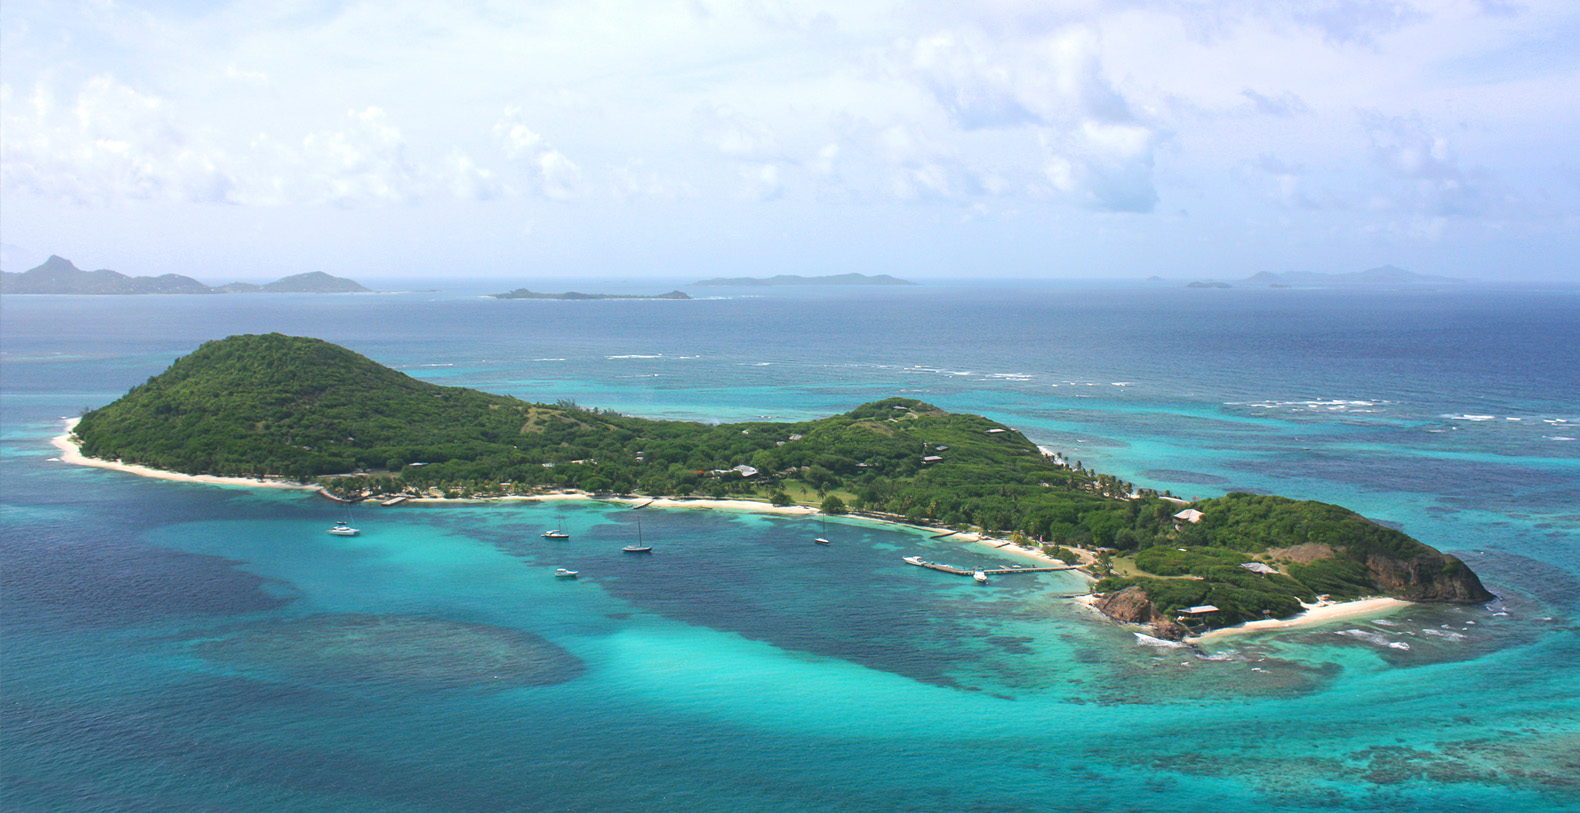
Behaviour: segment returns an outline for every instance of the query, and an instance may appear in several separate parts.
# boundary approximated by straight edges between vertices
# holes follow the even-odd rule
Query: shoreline
[[[560,491],[538,494],[480,498],[411,497],[406,504],[440,504],[478,502],[585,500],[663,508],[691,508],[736,511],[806,517],[823,515],[819,508],[801,505],[777,506],[763,500],[657,497],[637,495],[601,497],[578,491]],[[63,433],[51,438],[51,444],[61,452],[57,460],[64,463],[104,469],[156,479],[186,483],[318,491],[319,486],[264,479],[205,475],[193,475],[90,457],[83,454],[74,437],[74,430],[81,418],[68,418]],[[1006,553],[1037,561],[1060,565],[1063,561],[1005,539],[989,537],[977,532],[960,532],[946,538],[977,544]],[[892,527],[908,529],[932,535],[940,531],[937,527],[917,525],[855,514],[830,515]],[[1095,578],[1082,570],[1071,570],[1090,581],[1095,582]]]
[[[1186,638],[1184,642],[1194,644],[1210,643],[1243,634],[1274,630],[1306,629],[1331,623],[1373,616],[1413,605],[1414,602],[1388,597],[1370,597],[1347,601],[1319,603],[1310,605],[1301,605],[1306,608],[1303,612],[1285,619],[1269,619],[1246,622],[1238,625],[1212,630],[1201,635]]]
[[[134,464],[130,464],[91,457],[82,454],[80,446],[74,438],[74,430],[81,418],[69,418],[66,422],[64,433],[51,438],[51,443],[60,453],[58,460],[63,463],[110,470],[161,480],[209,485],[230,485],[252,487],[307,490],[317,490],[317,486],[275,480],[207,475],[191,475]]]

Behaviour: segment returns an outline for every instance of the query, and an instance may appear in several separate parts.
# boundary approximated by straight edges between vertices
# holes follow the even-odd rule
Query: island
[[[1385,265],[1357,272],[1330,274],[1306,271],[1294,271],[1279,273],[1265,271],[1259,272],[1243,281],[1246,285],[1282,288],[1299,287],[1338,288],[1416,288],[1463,284],[1463,280],[1450,277],[1417,273],[1391,265]]]
[[[40,265],[21,273],[0,272],[0,293],[11,294],[96,295],[181,294],[270,293],[356,293],[373,291],[352,280],[333,276],[323,272],[307,272],[262,285],[238,282],[220,286],[209,286],[190,277],[177,274],[166,274],[155,277],[126,275],[109,269],[86,271],[79,269],[69,260],[53,255]]]
[[[979,415],[951,413],[917,399],[888,398],[814,421],[713,424],[643,419],[563,401],[537,402],[424,382],[319,339],[270,334],[234,336],[206,343],[114,402],[82,414],[71,439],[88,458],[195,475],[310,482],[341,499],[488,498],[571,492],[610,496],[738,498],[937,529],[940,535],[986,535],[1077,566],[1097,579],[1092,604],[1104,613],[1170,639],[1255,620],[1289,617],[1320,600],[1384,596],[1423,602],[1480,603],[1494,598],[1461,560],[1336,505],[1241,493],[1190,503],[1145,489],[1043,450],[1015,429]]]
[[[910,286],[916,283],[897,278],[887,274],[871,275],[856,273],[809,277],[797,275],[780,275],[763,278],[744,277],[730,278],[714,278],[693,283],[693,286],[725,286],[748,287],[828,285],[847,286],[859,285],[870,286]]]
[[[690,296],[678,290],[656,295],[602,294],[591,294],[572,291],[561,293],[545,293],[535,292],[525,288],[519,288],[509,292],[487,295],[492,298],[499,299],[576,300],[627,300],[636,299],[659,300],[692,300]]]

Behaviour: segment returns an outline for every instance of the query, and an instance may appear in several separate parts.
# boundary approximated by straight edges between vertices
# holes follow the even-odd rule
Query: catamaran
[[[328,529],[328,533],[338,536],[344,536],[348,537],[360,535],[360,530],[350,525],[351,516],[350,509],[349,502],[346,507],[346,519],[336,522],[332,528]]]

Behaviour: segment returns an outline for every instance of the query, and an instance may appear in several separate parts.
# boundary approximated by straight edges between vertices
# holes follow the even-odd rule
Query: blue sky
[[[1236,279],[1263,270],[1353,271],[1390,262],[1419,272],[1491,279],[1580,280],[1580,6],[1568,0],[1178,0],[731,2],[293,1],[115,3],[9,0],[0,7],[0,235],[5,270],[22,270],[49,253],[134,274],[185,273],[211,282],[319,270],[355,276],[650,277],[866,272],[914,277],[1163,277]]]

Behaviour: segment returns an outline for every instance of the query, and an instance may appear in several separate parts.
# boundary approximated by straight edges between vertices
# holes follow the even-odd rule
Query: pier
[[[985,575],[1000,575],[1022,573],[1059,572],[1079,569],[1080,565],[1062,565],[1060,566],[1030,567],[1017,567],[986,569],[980,571]],[[928,569],[955,575],[971,576],[977,571],[969,569],[962,569],[953,566],[924,561],[914,557],[906,557],[905,562]]]

